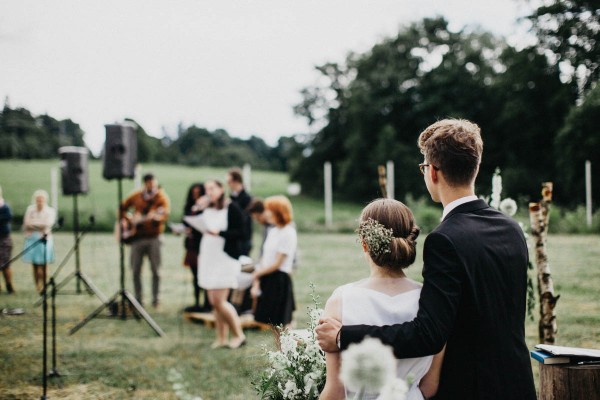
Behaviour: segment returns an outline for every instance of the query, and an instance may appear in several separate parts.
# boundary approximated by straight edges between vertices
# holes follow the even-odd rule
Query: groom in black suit
[[[397,358],[419,357],[438,353],[446,345],[438,392],[434,399],[514,399],[535,400],[536,396],[524,330],[528,253],[523,231],[512,219],[490,207],[474,195],[474,182],[479,169],[483,145],[478,125],[465,120],[442,120],[430,126],[420,134],[418,143],[425,160],[419,166],[432,199],[443,204],[444,210],[441,224],[427,236],[424,246],[423,286],[416,318],[412,321],[397,325],[379,327],[371,326],[341,326],[340,322],[331,318],[323,319],[317,329],[319,343],[324,351],[331,352],[346,349],[349,344],[362,341],[365,336],[376,337],[392,347]]]

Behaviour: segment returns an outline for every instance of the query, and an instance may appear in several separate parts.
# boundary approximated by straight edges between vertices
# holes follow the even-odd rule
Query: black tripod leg
[[[133,307],[146,321],[150,326],[157,334],[159,336],[165,336],[165,334],[160,327],[151,317],[139,303],[135,297],[125,290],[123,291],[123,295],[127,300]]]
[[[83,320],[71,329],[69,331],[69,335],[71,335],[78,331],[81,328],[91,320],[101,313],[104,309],[108,307],[115,301],[119,294],[118,291],[113,297],[100,306],[90,314]]]
[[[83,282],[87,289],[90,294],[94,294],[104,303],[108,302],[107,301],[106,297],[92,282],[82,271],[78,275],[79,279]]]
[[[56,286],[53,278],[51,278],[52,290],[51,294],[52,294],[51,308],[52,312],[52,368],[48,375],[51,378],[59,377],[62,375],[58,372],[57,365],[56,335]]]

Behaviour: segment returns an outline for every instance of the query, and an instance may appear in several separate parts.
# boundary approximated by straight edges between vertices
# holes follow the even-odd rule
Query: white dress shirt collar
[[[472,195],[468,196],[462,197],[451,202],[447,204],[444,208],[442,218],[442,222],[450,212],[457,207],[468,202],[470,202],[478,199],[478,197],[474,195]]]

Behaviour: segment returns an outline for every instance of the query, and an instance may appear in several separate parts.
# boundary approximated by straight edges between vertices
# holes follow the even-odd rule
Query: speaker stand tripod
[[[90,295],[95,294],[103,304],[107,301],[106,296],[96,287],[88,276],[81,271],[80,265],[79,244],[84,235],[90,230],[94,222],[93,217],[90,217],[90,224],[82,231],[79,230],[78,206],[77,199],[77,194],[73,194],[73,222],[74,244],[73,246],[62,262],[52,276],[52,280],[55,282],[57,276],[72,254],[75,253],[75,271],[70,274],[58,284],[54,283],[53,295],[58,294],[61,288],[62,288],[73,279],[76,278],[76,289],[74,293],[67,293],[70,294],[82,294],[81,286],[82,282],[87,291]],[[34,305],[37,306],[42,303],[40,298]]]
[[[131,293],[125,289],[124,247],[124,243],[122,239],[123,227],[119,222],[119,228],[120,232],[119,239],[120,269],[120,289],[110,298],[69,331],[70,336],[76,332],[91,320],[99,315],[103,310],[108,308],[111,312],[110,316],[115,317],[119,317],[123,320],[127,320],[127,308],[131,309],[136,316],[141,316],[155,332],[159,336],[165,336],[164,332],[145,310],[143,307]],[[122,198],[122,178],[118,178],[118,204],[120,209]],[[112,312],[117,305],[117,313]]]

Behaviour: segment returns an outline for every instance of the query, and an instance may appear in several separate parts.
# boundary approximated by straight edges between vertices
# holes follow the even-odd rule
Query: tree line
[[[226,167],[248,163],[259,169],[269,169],[283,171],[288,169],[288,160],[293,154],[301,152],[294,138],[288,137],[281,137],[275,146],[269,146],[261,138],[253,136],[248,139],[241,139],[230,136],[228,132],[222,129],[211,131],[195,126],[186,127],[180,126],[176,138],[165,137],[159,138],[148,135],[142,126],[137,123],[138,161],[146,163],[151,162],[174,163],[195,166],[219,166]],[[36,116],[25,108],[11,108],[7,100],[0,114],[0,159],[49,159],[58,157],[58,149],[63,146],[77,146],[86,147],[83,138],[84,133],[78,124],[69,119],[58,120],[47,114]],[[133,119],[125,119],[134,123]]]
[[[600,13],[589,1],[556,1],[554,5],[540,7],[529,18],[539,39],[535,46],[517,48],[486,31],[468,28],[453,32],[444,18],[427,18],[400,29],[396,36],[384,39],[362,54],[350,53],[343,63],[326,63],[315,68],[327,84],[303,88],[303,100],[295,108],[295,112],[320,128],[307,144],[306,154],[291,172],[292,178],[303,184],[303,188],[320,195],[323,189],[323,163],[329,160],[333,164],[334,192],[346,198],[368,200],[378,196],[377,167],[392,159],[395,163],[395,181],[397,197],[402,198],[409,194],[418,197],[428,195],[416,165],[423,160],[416,147],[418,134],[435,120],[448,117],[470,119],[481,125],[484,142],[484,155],[477,184],[478,193],[490,193],[492,172],[499,166],[504,180],[504,195],[522,199],[524,203],[539,196],[541,181],[554,181],[557,202],[567,205],[583,204],[585,198],[584,160],[592,161],[593,195],[597,202],[600,197],[600,89],[597,85],[600,38],[599,29]]]

